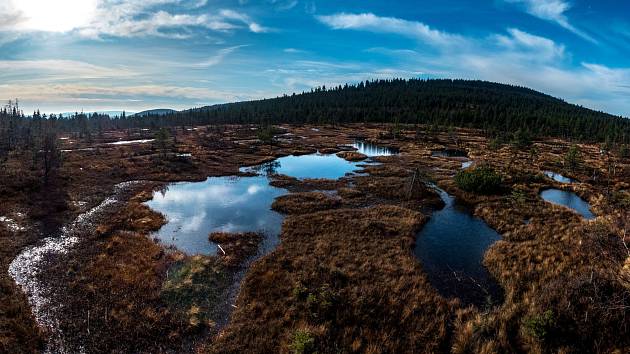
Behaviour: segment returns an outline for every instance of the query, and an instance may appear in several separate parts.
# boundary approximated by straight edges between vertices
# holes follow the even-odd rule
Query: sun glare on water
[[[97,7],[96,0],[12,0],[13,5],[20,15],[23,20],[19,26],[26,29],[42,31],[57,32],[65,32],[88,24],[91,20]]]

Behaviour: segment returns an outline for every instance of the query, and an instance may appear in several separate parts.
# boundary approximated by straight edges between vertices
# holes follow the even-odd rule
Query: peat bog
[[[489,139],[477,130],[438,131],[404,126],[391,135],[392,125],[359,124],[336,126],[280,126],[271,146],[257,138],[260,127],[247,125],[214,126],[172,129],[166,145],[151,140],[156,131],[110,131],[94,141],[74,137],[60,141],[67,153],[56,183],[66,186],[64,207],[55,216],[65,233],[42,234],[22,243],[12,243],[38,227],[25,197],[15,192],[0,209],[0,232],[4,246],[2,264],[8,276],[2,279],[12,295],[1,313],[2,345],[24,348],[26,353],[43,349],[94,352],[182,352],[186,353],[294,352],[298,343],[309,343],[310,352],[468,352],[536,352],[619,350],[627,349],[628,263],[623,246],[627,220],[629,160],[618,158],[616,174],[608,176],[597,146],[582,145],[583,162],[571,172],[571,182],[544,171],[561,171],[570,143],[536,141],[537,155],[511,147],[488,149]],[[499,189],[480,195],[460,189],[453,176],[460,171],[491,167],[501,177]],[[63,243],[66,247],[36,259],[40,248]],[[144,180],[121,194],[116,187],[120,182]],[[620,328],[616,336],[593,329],[598,328]],[[30,272],[26,260],[36,260],[37,272]],[[576,208],[580,215],[546,200]],[[594,171],[603,177],[585,184]],[[20,180],[6,178],[5,189]],[[99,213],[88,214],[100,204]]]

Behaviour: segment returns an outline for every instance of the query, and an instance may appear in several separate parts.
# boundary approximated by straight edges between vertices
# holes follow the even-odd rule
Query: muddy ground
[[[172,144],[162,151],[154,142],[123,145],[107,144],[120,140],[151,139],[155,132],[143,130],[109,132],[90,141],[69,135],[63,141],[64,167],[44,186],[40,173],[24,162],[24,156],[12,156],[3,172],[0,236],[0,352],[39,352],[53,336],[52,348],[91,352],[456,352],[622,352],[630,347],[628,320],[630,301],[630,256],[623,242],[628,229],[630,161],[602,153],[597,145],[580,145],[582,163],[572,171],[562,160],[571,143],[543,138],[524,151],[505,145],[493,150],[481,132],[463,129],[447,133],[410,128],[394,139],[386,125],[280,127],[274,147],[259,143],[254,126],[185,127],[173,132]],[[191,257],[158,244],[149,236],[166,221],[142,204],[155,191],[174,181],[202,181],[208,176],[236,175],[239,167],[260,164],[288,154],[337,153],[357,137],[400,149],[401,155],[375,158],[381,165],[364,167],[364,173],[336,180],[298,180],[277,175],[272,183],[293,192],[275,201],[273,208],[286,215],[279,248],[250,265],[246,262],[259,240],[256,234],[212,236],[224,242],[231,257],[223,255]],[[476,214],[503,235],[487,252],[483,263],[506,291],[503,304],[488,308],[465,307],[456,299],[442,298],[429,282],[413,252],[416,233],[442,202],[425,183],[431,181],[473,207]],[[61,234],[61,228],[112,195],[116,184],[128,181],[141,181],[121,194],[118,202],[81,229],[78,245],[61,255],[47,258],[40,280],[46,284],[57,321],[53,328],[37,326],[26,298],[6,271],[19,252],[44,238]],[[462,166],[458,158],[431,157],[431,151],[449,148],[465,150],[476,165],[490,165],[504,176],[502,193],[483,197],[458,189],[452,179]],[[540,190],[550,187],[570,189],[590,202],[597,218],[587,222],[567,209],[546,203],[537,196]],[[580,182],[564,186],[540,175],[545,169],[560,172]],[[234,303],[230,300],[234,280],[246,274]],[[355,154],[342,154],[347,159],[363,159]]]

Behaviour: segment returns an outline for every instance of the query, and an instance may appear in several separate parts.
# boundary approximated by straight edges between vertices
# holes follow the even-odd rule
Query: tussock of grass
[[[348,161],[361,161],[367,159],[367,155],[354,151],[345,151],[337,153],[337,156],[344,159]]]
[[[110,220],[106,223],[101,224],[97,229],[97,233],[101,235],[105,235],[115,229],[130,230],[143,233],[147,233],[159,230],[161,226],[165,224],[166,220],[163,215],[152,210],[144,204],[133,201],[135,202],[130,202],[120,211],[112,216]]]
[[[334,190],[345,185],[347,182],[342,179],[338,180],[326,179],[299,179],[284,175],[275,175],[269,184],[275,187],[287,189],[292,192],[299,192],[319,190]]]
[[[222,263],[228,267],[236,267],[242,264],[245,260],[253,255],[257,252],[259,244],[263,237],[261,234],[252,232],[244,233],[234,233],[217,232],[209,234],[209,240],[221,246],[225,252],[225,254],[219,250],[217,250],[217,255],[221,260]]]
[[[341,201],[337,198],[334,198],[320,192],[306,192],[304,193],[295,193],[279,197],[272,203],[272,209],[285,214],[306,214],[335,208],[340,205]]]

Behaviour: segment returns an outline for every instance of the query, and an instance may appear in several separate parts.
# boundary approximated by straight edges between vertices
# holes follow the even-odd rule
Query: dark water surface
[[[468,156],[466,151],[462,150],[454,149],[445,149],[441,150],[438,150],[432,151],[432,156],[435,157],[466,157]]]
[[[575,211],[587,219],[594,219],[595,215],[591,212],[589,203],[588,203],[572,192],[556,189],[546,189],[541,192],[540,195],[545,201],[553,203],[559,205],[565,206]]]
[[[486,251],[492,244],[500,239],[500,235],[479,218],[473,216],[468,208],[457,204],[454,198],[441,189],[437,189],[442,199],[446,205],[443,209],[434,213],[429,221],[417,235],[415,254],[420,260],[431,284],[445,297],[458,297],[465,305],[472,304],[481,307],[502,302],[503,292],[501,288],[482,264],[483,257]]]

